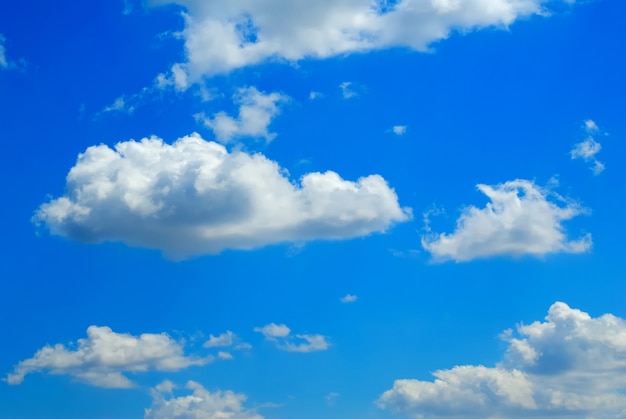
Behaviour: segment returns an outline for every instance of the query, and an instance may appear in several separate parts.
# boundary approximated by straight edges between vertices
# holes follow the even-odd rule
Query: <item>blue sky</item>
[[[626,180],[623,164],[626,151],[624,37],[615,17],[626,13],[626,6],[619,0],[414,0],[373,2],[369,0],[224,2],[193,0],[31,2],[6,2],[0,15],[0,168],[4,181],[0,322],[0,418],[297,418],[626,417],[626,321],[623,253]]]

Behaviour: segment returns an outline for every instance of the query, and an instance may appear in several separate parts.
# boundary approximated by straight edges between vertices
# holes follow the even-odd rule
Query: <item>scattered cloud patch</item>
[[[436,378],[433,382],[410,379],[396,380],[392,389],[384,392],[378,401],[380,408],[423,418],[458,417],[552,417],[567,418],[596,417],[623,417],[626,408],[626,320],[608,314],[595,318],[560,301],[551,306],[544,322],[516,326],[516,333],[508,329],[501,336],[508,345],[503,361],[494,367],[466,365],[432,373]]]
[[[264,419],[252,409],[244,407],[247,396],[229,391],[222,391],[210,392],[197,382],[189,381],[185,387],[191,394],[175,397],[173,393],[175,387],[171,382],[167,381],[152,389],[152,406],[145,409],[144,419],[172,419],[176,418],[185,419],[197,418],[208,419]]]
[[[33,357],[20,362],[5,379],[9,384],[21,384],[27,374],[38,372],[69,375],[78,380],[95,386],[113,388],[129,388],[134,385],[123,373],[128,372],[165,371],[177,371],[195,365],[204,365],[211,361],[213,357],[188,357],[184,355],[182,344],[175,341],[166,334],[144,334],[137,336],[113,332],[109,327],[90,326],[87,330],[87,338],[80,339],[74,344],[66,346],[62,344],[47,345],[35,353]]]
[[[216,254],[225,249],[251,249],[275,243],[302,242],[318,239],[347,239],[385,231],[393,224],[411,219],[410,210],[401,208],[395,193],[380,175],[369,175],[354,182],[345,180],[332,171],[305,174],[297,183],[291,181],[277,163],[260,154],[249,154],[238,151],[229,152],[222,145],[204,140],[196,133],[169,144],[156,137],[120,142],[113,148],[103,145],[89,147],[80,157],[67,176],[65,195],[42,204],[33,217],[34,223],[47,227],[52,234],[88,243],[112,241],[134,246],[159,249],[172,258],[178,259],[203,254]]]
[[[339,298],[342,303],[351,303],[357,301],[358,297],[355,295],[347,293],[344,297]]]
[[[358,96],[357,92],[354,90],[354,86],[352,82],[342,82],[339,86],[341,92],[344,99],[349,99]]]
[[[392,127],[392,132],[397,135],[400,136],[405,135],[407,131],[407,126],[403,125],[397,125]]]
[[[334,406],[338,397],[340,396],[340,394],[336,392],[332,392],[325,396],[325,398],[327,405],[332,406]]]
[[[206,348],[223,347],[231,347],[236,350],[246,349],[250,349],[252,346],[248,343],[241,340],[241,338],[231,331],[227,330],[226,332],[219,335],[215,336],[211,334],[208,341],[205,342],[203,346]]]
[[[309,94],[309,99],[312,100],[320,99],[324,97],[324,94],[320,92],[315,91],[311,91]]]
[[[234,117],[227,115],[224,111],[209,117],[199,113],[196,117],[212,130],[219,142],[228,143],[242,137],[264,138],[268,143],[275,138],[276,134],[268,131],[269,126],[273,120],[280,112],[279,104],[284,103],[290,99],[286,96],[276,92],[267,94],[259,91],[254,87],[239,88],[237,92],[233,97],[233,102],[239,105],[238,116]]]
[[[385,2],[366,0],[324,0],[312,2],[292,2],[287,4],[282,0],[271,0],[260,2],[250,2],[246,0],[232,0],[227,3],[198,0],[151,0],[151,4],[155,6],[175,3],[185,7],[185,27],[181,34],[185,42],[186,60],[173,66],[171,72],[184,72],[185,83],[198,81],[203,77],[226,73],[232,70],[261,63],[267,60],[294,62],[306,58],[322,59],[338,55],[399,47],[405,47],[419,51],[427,51],[432,43],[447,38],[453,32],[465,33],[490,26],[505,28],[520,18],[536,15],[547,15],[545,8],[546,0],[448,0]],[[569,0],[562,0],[566,3],[573,3]]]
[[[228,352],[223,351],[219,351],[217,356],[218,356],[219,359],[226,360],[230,360],[234,359],[233,355]]]
[[[572,159],[580,159],[591,164],[591,169],[594,175],[599,175],[605,168],[604,164],[595,157],[601,150],[601,144],[595,140],[594,135],[602,133],[596,123],[592,120],[587,120],[585,123],[585,130],[588,136],[585,140],[574,145],[570,153]]]
[[[563,198],[551,191],[540,187],[531,181],[518,179],[493,186],[478,184],[477,189],[489,198],[490,202],[483,208],[471,206],[465,208],[456,223],[456,230],[452,233],[438,233],[427,232],[422,237],[422,246],[438,261],[452,260],[459,262],[502,255],[515,256],[530,255],[540,257],[553,252],[580,253],[588,251],[592,244],[591,234],[587,234],[576,240],[569,240],[564,231],[563,222],[588,212],[577,203]]]
[[[0,69],[8,69],[9,67],[9,62],[6,56],[6,49],[4,45],[6,38],[2,35],[0,33]]]
[[[330,346],[325,336],[317,334],[301,334],[291,335],[291,329],[283,324],[271,323],[262,327],[255,327],[253,331],[263,334],[266,340],[274,343],[278,349],[290,352],[310,352],[326,350]]]

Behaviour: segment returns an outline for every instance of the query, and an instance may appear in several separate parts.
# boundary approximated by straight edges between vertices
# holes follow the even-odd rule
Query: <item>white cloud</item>
[[[592,244],[591,235],[587,234],[577,240],[567,240],[562,222],[587,212],[577,203],[566,200],[552,192],[538,186],[531,181],[518,179],[493,186],[478,184],[478,189],[489,198],[490,202],[482,209],[472,206],[466,207],[457,221],[455,232],[438,234],[428,232],[422,238],[422,245],[437,261],[452,260],[460,262],[481,258],[503,255],[519,256],[524,255],[542,256],[551,253],[563,252],[570,253],[579,253],[588,251]]]
[[[273,339],[281,337],[287,337],[291,332],[290,328],[283,324],[277,325],[279,324],[271,323],[262,327],[255,327],[253,330],[256,332],[263,334],[266,339]]]
[[[397,126],[393,126],[392,129],[393,133],[399,136],[406,134],[407,130],[407,126],[401,125],[395,125]]]
[[[219,351],[218,354],[218,358],[220,359],[227,360],[231,360],[234,358],[233,355],[228,352],[223,351]]]
[[[349,294],[349,293],[344,296],[345,297],[340,298],[340,301],[343,303],[351,303],[357,301],[358,297],[355,295]]]
[[[119,143],[112,149],[105,145],[88,147],[67,175],[66,194],[41,205],[32,221],[47,227],[51,233],[84,242],[97,243],[107,241],[123,242],[129,245],[160,249],[173,259],[202,254],[214,254],[226,249],[250,249],[281,242],[300,242],[318,239],[346,239],[385,231],[394,223],[411,219],[410,210],[400,208],[395,193],[381,176],[373,175],[361,178],[355,182],[345,180],[333,172],[305,174],[298,183],[290,181],[285,170],[261,154],[249,154],[239,151],[229,152],[220,144],[205,141],[197,134],[191,134],[170,145],[155,137]]]
[[[239,106],[238,115],[235,119],[224,112],[219,112],[212,117],[208,117],[203,114],[198,114],[196,117],[215,133],[217,140],[223,143],[228,143],[240,137],[252,137],[265,138],[268,142],[272,140],[276,137],[276,133],[269,133],[268,128],[272,121],[280,112],[279,104],[285,102],[290,98],[277,92],[266,94],[259,92],[255,87],[239,88],[237,92],[233,97],[233,101]]]
[[[95,386],[118,388],[128,388],[134,385],[122,372],[169,371],[177,371],[195,365],[204,365],[211,361],[211,357],[200,358],[184,356],[182,345],[165,334],[143,334],[137,337],[127,334],[114,333],[109,327],[90,326],[87,330],[87,338],[79,339],[75,345],[66,346],[59,344],[52,346],[48,345],[37,351],[33,357],[18,363],[13,372],[9,374],[5,380],[10,384],[20,384],[26,375],[35,372],[47,372],[51,374],[66,374]]]
[[[589,136],[586,139],[579,143],[575,144],[570,153],[572,159],[581,159],[584,161],[592,164],[591,170],[593,171],[594,175],[599,175],[605,168],[604,164],[595,157],[601,150],[601,144],[595,140],[595,139],[592,135],[597,134],[601,132],[597,124],[592,120],[587,120],[585,123],[585,130]]]
[[[321,59],[338,55],[397,47],[405,47],[425,52],[433,42],[446,38],[454,31],[464,33],[487,26],[506,27],[522,17],[543,14],[546,0],[420,0],[387,1],[383,0],[330,0],[308,1],[262,0],[257,1],[233,0],[226,2],[199,0],[151,0],[152,5],[177,4],[185,7],[185,27],[181,34],[185,41],[186,62],[177,64],[172,69],[186,72],[186,78],[196,82],[203,76],[229,72],[230,70],[260,63],[269,59],[281,61],[297,61],[307,57]]]
[[[311,91],[309,94],[309,99],[312,100],[319,99],[324,97],[324,94],[320,92],[315,91]]]
[[[503,362],[492,368],[468,365],[434,372],[434,382],[406,379],[396,381],[392,389],[385,392],[378,401],[379,406],[399,413],[426,418],[449,417],[539,417],[580,418],[584,417],[623,418],[626,414],[626,321],[609,314],[595,318],[558,301],[550,309],[545,322],[535,322],[530,325],[517,327],[517,338],[510,329],[501,336],[509,345]]]
[[[326,350],[329,346],[325,336],[317,334],[301,334],[291,335],[291,329],[283,324],[278,324],[272,323],[262,327],[255,327],[254,331],[263,334],[266,340],[276,343],[276,347],[282,350],[290,352],[309,352]]]
[[[10,64],[6,56],[6,49],[4,45],[6,38],[2,35],[0,33],[0,69],[8,69],[10,65]]]
[[[333,406],[340,395],[339,393],[335,392],[331,392],[325,396],[326,403],[330,406]]]
[[[356,91],[354,90],[352,82],[343,82],[338,86],[341,90],[343,98],[346,99],[352,98],[357,96],[358,95]]]
[[[208,348],[219,347],[232,347],[237,350],[244,349],[250,349],[251,345],[248,343],[242,341],[236,334],[229,330],[226,331],[226,332],[219,335],[215,336],[211,334],[208,341],[204,343],[204,347]]]
[[[153,402],[150,408],[145,409],[145,419],[170,419],[174,418],[189,419],[264,419],[253,410],[242,406],[247,399],[245,395],[227,391],[208,392],[201,384],[190,380],[185,387],[193,393],[185,396],[174,397],[172,393],[174,386],[169,382],[165,385],[157,386],[152,392]]]

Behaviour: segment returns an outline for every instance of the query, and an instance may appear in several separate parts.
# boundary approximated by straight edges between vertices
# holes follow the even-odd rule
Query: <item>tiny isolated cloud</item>
[[[585,234],[580,238],[571,240],[566,236],[563,222],[589,212],[576,202],[566,199],[547,189],[543,188],[528,180],[517,179],[493,186],[480,184],[476,187],[491,201],[482,208],[471,206],[466,207],[457,221],[455,231],[451,233],[433,233],[427,225],[426,233],[422,237],[422,245],[426,251],[430,252],[435,261],[452,260],[458,262],[464,262],[479,258],[499,256],[519,256],[528,255],[540,257],[552,253],[582,253],[588,251],[592,245],[591,234]]]
[[[114,332],[108,327],[90,326],[87,330],[87,338],[80,339],[74,344],[66,346],[61,344],[47,345],[37,351],[33,357],[19,362],[4,380],[8,383],[14,385],[22,383],[26,375],[37,372],[44,372],[57,375],[69,375],[76,379],[98,387],[119,388],[129,388],[135,385],[122,373],[134,373],[152,371],[177,371],[192,366],[204,365],[212,361],[213,357],[184,356],[183,345],[164,333],[158,334],[145,333],[138,336]]]
[[[349,0],[322,0],[296,3],[283,0],[269,0],[261,2],[251,2],[247,0],[231,0],[227,3],[202,0],[152,0],[148,3],[154,6],[177,4],[184,7],[185,25],[179,36],[185,41],[185,59],[172,66],[171,73],[179,72],[180,86],[187,86],[204,78],[269,61],[291,63],[304,59],[323,59],[335,56],[400,47],[418,51],[428,51],[431,44],[448,37],[453,33],[465,33],[485,27],[505,28],[519,19],[535,15],[547,16],[547,0],[504,0],[490,1],[468,0],[417,0],[395,1]],[[572,0],[556,0],[556,3],[573,3]]]
[[[278,349],[290,352],[313,352],[326,350],[330,346],[325,336],[317,334],[291,334],[291,329],[284,324],[279,324],[271,323],[261,327],[254,327],[254,331],[262,334],[266,340],[274,343]]]
[[[226,391],[219,390],[212,392],[207,390],[201,384],[194,381],[188,381],[185,387],[185,395],[175,396],[176,387],[171,381],[165,381],[151,390],[152,402],[151,407],[145,409],[144,419],[187,419],[191,418],[216,419],[264,419],[255,410],[244,405],[247,399],[246,395],[228,390]]]
[[[592,120],[587,120],[584,124],[584,128],[587,135],[586,139],[574,145],[570,152],[571,160],[580,159],[591,165],[591,169],[594,175],[598,175],[604,171],[605,165],[595,157],[601,151],[602,145],[594,138],[599,134],[603,134],[597,124]]]
[[[609,313],[595,318],[560,301],[550,307],[545,320],[517,326],[516,331],[506,330],[501,336],[507,346],[503,359],[493,367],[478,365],[464,365],[434,372],[435,381],[408,379],[396,380],[392,388],[382,394],[378,401],[379,407],[411,417],[432,418],[455,417],[486,417],[536,418],[555,417],[572,419],[585,417],[614,418],[623,417],[626,410],[626,321]]]
[[[252,249],[276,243],[303,242],[320,239],[335,240],[366,236],[376,232],[384,232],[394,224],[411,219],[410,209],[400,207],[395,193],[380,175],[370,175],[354,181],[344,180],[335,172],[305,174],[298,182],[288,179],[288,173],[275,162],[260,154],[250,154],[240,151],[230,152],[222,145],[204,140],[196,133],[169,144],[156,137],[120,142],[113,148],[103,145],[89,147],[80,157],[67,176],[65,194],[41,205],[34,215],[33,222],[48,229],[52,234],[87,243],[122,242],[128,245],[162,250],[169,258],[180,259],[203,254],[216,254],[226,249]]]
[[[406,134],[407,130],[407,126],[403,125],[396,125],[392,127],[392,132],[396,135],[401,136]]]
[[[268,127],[280,112],[280,104],[287,102],[290,97],[275,92],[267,94],[259,91],[254,87],[239,88],[233,97],[233,101],[238,107],[238,114],[235,118],[223,112],[216,113],[211,118],[202,113],[195,116],[214,132],[217,140],[222,143],[228,143],[243,137],[264,138],[268,143],[276,137],[275,133],[269,132]]]
[[[349,294],[349,293],[345,295],[346,296],[340,298],[340,302],[345,303],[352,303],[356,301],[357,301],[358,298],[357,295]]]
[[[358,94],[355,89],[355,87],[352,82],[342,82],[339,86],[341,92],[344,99],[349,99],[358,96]]]
[[[309,94],[309,100],[313,100],[320,99],[324,97],[324,94],[320,92],[316,91],[311,91]]]

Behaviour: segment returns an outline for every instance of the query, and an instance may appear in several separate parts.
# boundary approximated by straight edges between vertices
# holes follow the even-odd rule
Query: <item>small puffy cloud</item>
[[[352,82],[343,82],[338,86],[341,90],[343,98],[346,99],[352,98],[357,96],[358,95],[356,91],[354,90]]]
[[[289,242],[304,242],[317,239],[347,239],[385,231],[393,224],[411,219],[410,210],[399,207],[397,196],[381,176],[373,175],[361,178],[355,182],[345,180],[333,172],[305,174],[298,183],[290,180],[285,170],[261,154],[249,154],[239,151],[230,152],[220,144],[203,140],[197,133],[180,139],[171,145],[155,137],[118,143],[113,149],[103,145],[89,147],[80,157],[67,176],[65,194],[40,206],[33,219],[35,223],[47,227],[52,234],[90,243],[109,241],[122,242],[132,246],[160,249],[172,258],[183,258],[201,254],[215,254],[225,249],[251,249],[271,244]]]
[[[184,72],[182,87],[195,82],[203,77],[227,73],[232,70],[269,61],[296,62],[305,58],[322,59],[334,56],[400,47],[427,52],[431,44],[448,37],[455,32],[465,33],[490,26],[505,28],[519,19],[534,15],[548,15],[545,10],[546,0],[409,0],[402,1],[366,0],[324,0],[301,2],[278,0],[253,1],[245,0],[230,0],[226,2],[199,0],[150,0],[151,5],[179,4],[184,7],[185,26],[180,36],[184,39],[186,56],[184,62],[173,65],[172,72]],[[572,0],[561,0],[568,4]]]
[[[255,327],[253,331],[263,334],[266,340],[274,343],[278,349],[290,352],[310,352],[326,350],[330,346],[325,336],[317,334],[301,334],[291,335],[291,329],[283,324],[271,323],[262,327]]]
[[[237,92],[233,97],[233,101],[239,106],[238,116],[234,118],[228,115],[224,112],[219,112],[212,117],[208,117],[203,114],[196,115],[204,124],[214,132],[218,141],[224,143],[228,143],[238,138],[245,137],[251,137],[264,138],[269,142],[275,138],[276,134],[268,131],[268,128],[272,121],[280,112],[279,104],[285,102],[290,98],[277,92],[267,94],[260,92],[255,87],[239,88]]]
[[[255,327],[253,330],[256,332],[263,334],[266,339],[273,339],[281,337],[287,337],[291,332],[290,328],[283,324],[279,324],[271,323],[262,327]]]
[[[351,303],[357,301],[358,297],[355,295],[347,293],[344,297],[339,298],[342,303]]]
[[[233,355],[228,352],[223,351],[219,351],[217,356],[218,356],[219,359],[227,360],[231,360],[234,358]]]
[[[229,330],[226,331],[226,332],[219,335],[215,336],[211,334],[208,341],[205,342],[203,346],[207,348],[222,347],[232,347],[237,350],[242,349],[250,349],[251,345],[247,343],[242,341],[236,334]]]
[[[483,209],[471,206],[465,208],[456,223],[455,232],[438,234],[428,231],[422,238],[422,246],[438,261],[453,260],[459,262],[463,262],[475,259],[504,255],[514,256],[529,255],[540,257],[550,253],[580,253],[588,251],[592,244],[591,234],[587,234],[576,240],[568,240],[562,222],[588,212],[575,202],[566,200],[552,192],[542,188],[531,181],[518,179],[493,186],[478,184],[478,190],[487,196],[490,201]]]
[[[397,125],[392,127],[392,132],[397,135],[400,136],[406,134],[407,130],[407,126],[401,125]]]
[[[580,159],[591,164],[591,169],[595,175],[599,175],[605,168],[604,164],[595,157],[601,150],[601,144],[592,136],[601,132],[597,124],[592,120],[587,120],[585,123],[585,130],[588,135],[586,139],[574,145],[570,153],[571,159]]]
[[[67,346],[60,344],[52,346],[48,345],[37,351],[33,357],[20,362],[5,379],[9,384],[20,384],[26,375],[36,372],[44,372],[68,375],[95,386],[114,388],[128,388],[133,386],[132,382],[121,373],[128,372],[163,371],[177,371],[195,365],[204,365],[211,361],[211,357],[200,358],[184,356],[182,345],[166,334],[143,334],[135,336],[113,332],[109,327],[90,326],[87,330],[87,338],[79,339],[76,344]]]
[[[544,322],[516,326],[516,334],[510,329],[501,335],[508,347],[503,361],[494,367],[466,365],[434,372],[435,381],[404,379],[395,381],[393,388],[385,392],[378,401],[380,407],[412,417],[430,418],[451,417],[534,417],[539,418],[624,417],[626,410],[626,320],[607,314],[596,318],[558,301],[549,310]]]
[[[319,99],[324,97],[324,94],[320,92],[315,91],[311,91],[309,94],[309,99],[312,100]]]
[[[189,381],[185,388],[192,394],[174,397],[173,392],[175,388],[170,381],[165,386],[162,384],[154,388],[152,392],[153,401],[151,407],[145,409],[144,419],[176,419],[262,419],[264,418],[253,410],[245,407],[244,403],[247,398],[244,394],[240,394],[229,391],[222,391],[210,392],[197,382]]]

